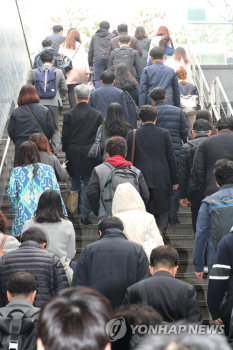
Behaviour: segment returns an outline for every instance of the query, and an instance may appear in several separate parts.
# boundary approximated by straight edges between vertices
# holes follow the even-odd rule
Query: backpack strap
[[[2,250],[8,237],[8,235],[4,234],[0,247],[0,252]]]
[[[165,55],[168,55],[173,49],[172,47]]]
[[[6,307],[2,307],[0,310],[0,315],[5,318],[9,317],[7,316],[12,312],[9,312],[9,308]]]
[[[32,316],[33,316],[39,312],[40,310],[39,308],[32,306],[34,307],[29,308],[29,310],[25,313],[25,317],[28,318],[32,318]]]
[[[211,196],[207,196],[206,198],[201,201],[204,202],[210,205],[213,199]]]
[[[22,314],[22,316],[21,318],[25,317],[26,318],[30,318],[40,311],[40,309],[36,307],[32,306],[27,312],[22,311],[24,310],[19,309],[15,309],[9,310],[9,308],[8,307],[4,307],[0,309],[0,315],[5,318],[9,317],[11,314],[17,312]]]
[[[192,141],[187,141],[187,144],[191,145],[191,147],[195,147],[196,145],[195,143],[194,145]],[[198,146],[198,145],[197,144],[197,146]]]

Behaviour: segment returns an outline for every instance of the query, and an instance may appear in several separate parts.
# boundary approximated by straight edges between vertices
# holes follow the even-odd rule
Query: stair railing
[[[233,116],[233,110],[230,102],[226,94],[224,89],[218,76],[214,79],[214,80],[212,84],[214,89],[215,104],[217,113],[220,117],[220,114],[222,110],[225,117]],[[223,106],[223,102],[225,103],[227,108],[225,112],[225,107]]]

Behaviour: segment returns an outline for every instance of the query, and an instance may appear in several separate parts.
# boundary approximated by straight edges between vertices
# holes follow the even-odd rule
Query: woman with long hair
[[[164,62],[165,65],[170,67],[174,69],[175,73],[179,68],[180,66],[184,67],[187,73],[187,82],[193,84],[192,74],[188,58],[187,57],[185,49],[183,47],[179,47],[177,48],[176,48],[172,57],[168,59]]]
[[[53,167],[41,163],[41,159],[39,151],[34,142],[26,141],[20,147],[16,164],[16,166],[11,172],[9,184],[7,192],[8,198],[11,204],[15,216],[12,229],[12,235],[15,236],[21,235],[24,222],[29,219],[30,219],[36,210],[40,195],[47,189],[53,189],[57,191],[60,196],[60,190]],[[64,214],[67,215],[67,213],[63,202],[62,200]]]
[[[134,37],[138,39],[140,45],[142,50],[142,54],[141,59],[143,68],[146,66],[147,62],[148,55],[151,41],[151,39],[149,39],[145,31],[145,30],[142,26],[138,26],[135,31]]]
[[[106,151],[105,150],[106,141],[113,136],[121,136],[126,139],[127,133],[134,128],[133,127],[133,126],[129,124],[126,120],[123,107],[118,103],[111,103],[108,108],[106,118],[101,126],[98,128],[96,136],[97,138],[101,133],[101,139],[102,153],[103,153],[102,157],[102,161],[106,161],[104,160],[108,158]]]
[[[74,108],[76,104],[75,96],[74,91],[75,86],[82,83],[86,75],[86,83],[88,80],[90,71],[84,46],[82,43],[80,34],[78,30],[72,29],[68,34],[65,40],[61,45],[59,49],[59,52],[63,58],[67,57],[72,60],[73,69],[66,73],[67,77],[68,92],[68,96],[70,105],[70,108]]]
[[[149,52],[150,54],[150,50],[155,47],[159,46],[159,43],[162,37],[163,36],[165,35],[170,36],[170,34],[168,28],[165,26],[160,26],[158,29],[158,30],[155,37],[151,40],[150,49],[149,47]],[[174,44],[173,46],[172,38],[170,38],[171,48],[175,49],[174,48]]]
[[[136,106],[138,106],[139,99],[138,84],[136,80],[131,73],[126,65],[127,64],[121,63],[116,67],[115,74],[115,87],[116,87],[124,91],[128,112],[129,118],[129,122],[136,130],[137,128],[137,113]]]
[[[73,225],[65,216],[63,212],[62,203],[60,195],[54,190],[45,190],[41,195],[39,200],[38,205],[33,217],[25,222],[23,228],[22,233],[26,230],[31,227],[38,227],[45,231],[47,238],[47,249],[59,257],[65,269],[69,282],[71,283],[73,272],[70,266],[70,261],[74,258],[75,254],[75,233]]]
[[[29,139],[29,141],[31,141],[35,143],[39,151],[41,158],[41,162],[44,164],[51,165],[54,170],[58,181],[62,182],[66,182],[67,177],[66,166],[64,163],[61,165],[57,157],[51,152],[48,140],[44,134],[40,133],[34,133]]]
[[[8,132],[9,136],[15,145],[15,154],[14,165],[16,162],[20,145],[25,141],[27,141],[32,134],[35,133],[41,132],[41,128],[49,141],[54,134],[54,128],[53,119],[49,109],[39,103],[40,99],[37,91],[34,86],[30,84],[25,84],[27,85],[23,85],[20,91],[17,102],[18,107],[13,111],[10,117],[8,128]]]

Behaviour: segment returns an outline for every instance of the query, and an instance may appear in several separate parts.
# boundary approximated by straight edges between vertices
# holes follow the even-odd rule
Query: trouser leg
[[[188,198],[191,204],[191,206],[192,222],[194,233],[195,235],[196,231],[196,224],[199,211],[199,210],[201,206],[203,198],[204,199],[203,195],[198,192],[200,191],[195,191],[197,192],[193,192]]]
[[[76,105],[76,101],[74,93],[74,90],[75,86],[80,85],[78,84],[68,84],[68,96],[70,107],[71,109],[75,107]]]
[[[89,219],[91,211],[92,211],[88,200],[86,192],[87,188],[90,178],[90,176],[88,175],[83,175],[83,183],[82,198],[82,202],[81,217],[87,218]]]
[[[51,139],[51,143],[53,150],[56,156],[58,153],[58,151],[60,143],[60,138],[59,121],[59,113],[58,106],[49,106],[48,104],[47,108],[48,107],[51,113],[53,118],[54,128],[54,133]]]
[[[152,210],[156,220],[157,225],[160,231],[164,234],[165,234],[168,224],[168,220],[169,200],[169,191],[163,190],[150,189],[151,198],[153,202]]]
[[[94,79],[95,87],[96,89],[100,87],[101,87],[101,83],[100,78],[101,73],[105,70],[107,70],[107,66],[108,60],[106,59],[99,59],[94,62]]]
[[[78,207],[81,211],[82,203],[82,185],[81,178],[79,174],[76,175],[76,176],[71,179],[72,189],[74,191],[79,191]]]
[[[177,215],[179,208],[179,195],[180,197],[179,191],[179,187],[178,189],[173,191],[173,192],[170,196],[170,197],[169,214],[167,215],[171,218],[177,217]]]

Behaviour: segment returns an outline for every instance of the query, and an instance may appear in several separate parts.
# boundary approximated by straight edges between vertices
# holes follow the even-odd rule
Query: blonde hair
[[[187,73],[184,67],[182,66],[180,66],[176,72],[176,74],[178,78],[178,80],[181,80],[181,84],[185,84],[186,82],[187,77]]]

